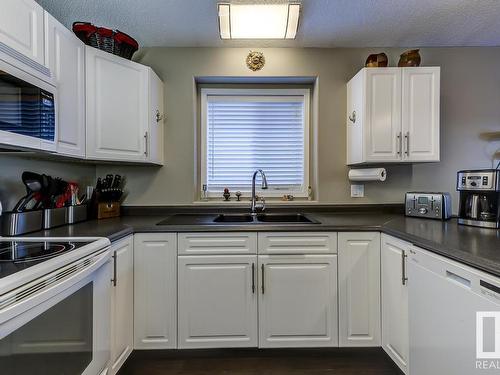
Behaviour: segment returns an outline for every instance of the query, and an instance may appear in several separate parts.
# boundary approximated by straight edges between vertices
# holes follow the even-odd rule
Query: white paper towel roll
[[[387,172],[386,172],[385,168],[368,168],[364,169],[351,169],[348,174],[349,180],[354,181],[385,181],[387,176]]]

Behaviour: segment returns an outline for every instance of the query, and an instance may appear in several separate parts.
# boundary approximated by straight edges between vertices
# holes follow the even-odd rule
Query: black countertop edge
[[[487,259],[475,257],[463,251],[455,249],[445,248],[431,241],[427,241],[423,238],[388,228],[381,227],[380,232],[400,239],[410,243],[417,247],[431,252],[451,260],[484,272],[496,277],[500,277],[500,264],[489,261]]]
[[[294,231],[307,232],[317,231],[322,232],[378,232],[389,235],[410,243],[415,246],[442,256],[449,259],[487,273],[500,278],[500,264],[491,262],[482,258],[478,258],[459,250],[444,248],[443,246],[416,236],[380,225],[348,226],[332,226],[324,225],[316,228],[309,226],[298,226],[293,228],[281,226],[272,227],[264,225],[240,226],[236,225],[204,226],[171,225],[171,226],[158,227],[153,230],[149,227],[134,226],[109,236],[110,241],[114,242],[134,233],[175,233],[198,232],[229,232],[233,231],[244,232],[290,232]]]
[[[266,212],[302,212],[355,213],[364,212],[394,214],[404,214],[404,204],[328,204],[306,203],[302,204],[294,203],[288,205],[284,203],[266,203]],[[222,202],[204,203],[204,204],[160,206],[121,206],[121,212],[122,216],[153,216],[168,215],[182,213],[233,213],[248,212],[250,204],[249,202],[243,202],[237,205],[226,204]]]

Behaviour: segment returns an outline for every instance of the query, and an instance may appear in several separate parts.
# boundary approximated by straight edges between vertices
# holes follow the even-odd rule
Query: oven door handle
[[[53,297],[92,274],[107,262],[111,255],[108,247],[100,251],[92,254],[77,261],[73,262],[50,273],[1,296],[0,297],[0,325],[41,303]]]

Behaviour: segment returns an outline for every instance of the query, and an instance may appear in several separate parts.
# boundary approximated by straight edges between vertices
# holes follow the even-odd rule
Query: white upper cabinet
[[[366,111],[366,143],[365,147],[366,155],[366,159],[374,161],[397,161],[400,157],[397,140],[401,132],[401,69],[397,68],[366,70],[366,97],[365,95]]]
[[[347,164],[406,162],[439,161],[439,123],[440,67],[397,68],[364,68],[347,83]]]
[[[69,30],[48,13],[45,11],[45,43],[46,49],[45,60],[53,75],[58,90],[57,123],[58,128],[57,153],[81,158],[85,158],[85,58],[85,48],[83,43]]]
[[[149,68],[149,128],[147,138],[148,143],[146,153],[147,160],[152,163],[162,165],[164,161],[164,126],[165,122],[164,101],[164,85],[161,80],[151,68]]]
[[[404,160],[415,161],[439,161],[439,129],[440,115],[439,111],[440,105],[440,72],[439,68],[429,67],[421,67],[417,68],[404,68],[402,78],[402,124]]]
[[[87,140],[86,155],[88,159],[97,160],[150,163],[163,165],[163,125],[164,121],[163,96],[163,83],[151,68],[91,47],[86,47],[86,130]]]
[[[94,48],[86,46],[86,84],[87,158],[98,160],[109,160],[131,162],[145,162],[147,153],[149,114],[148,107],[148,67]]]
[[[36,69],[50,75],[48,71],[44,72],[43,69],[45,63],[44,54],[44,11],[42,7],[33,0],[2,0],[0,15],[0,51],[4,52],[7,56],[23,63],[28,67]]]
[[[380,232],[345,232],[339,234],[338,262],[339,302],[339,342],[340,346],[360,347],[381,346],[380,280]]]

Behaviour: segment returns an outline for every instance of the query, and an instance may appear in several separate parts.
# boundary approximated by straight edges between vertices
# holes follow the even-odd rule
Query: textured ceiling
[[[234,46],[257,47],[277,46],[294,47],[378,47],[437,46],[500,46],[500,0],[302,0],[302,13],[296,41],[223,41],[219,39],[216,5],[219,1],[215,0],[37,0],[41,5],[69,28],[73,21],[88,21],[100,26],[116,28],[136,38],[142,46],[175,46],[192,47],[209,46],[230,47]],[[263,0],[251,1],[232,0],[242,2],[258,2]],[[265,2],[282,2],[282,0],[270,0]]]

